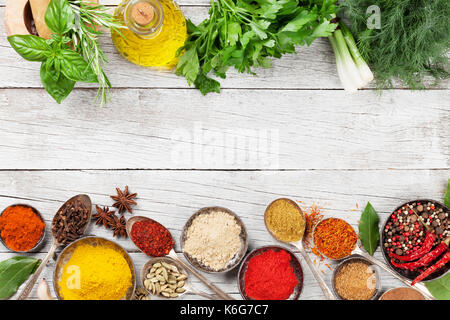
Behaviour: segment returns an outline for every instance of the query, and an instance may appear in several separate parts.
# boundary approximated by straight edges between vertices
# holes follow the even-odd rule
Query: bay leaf
[[[377,213],[369,201],[366,206],[361,215],[360,222],[358,226],[360,239],[363,246],[366,251],[371,255],[373,255],[379,243],[379,218]]]
[[[27,280],[30,275],[35,272],[41,261],[34,258],[18,256],[19,257],[14,257],[1,262],[0,263],[0,299],[4,299],[8,298],[14,294],[23,283]]]
[[[450,207],[450,179],[448,179],[448,183],[445,195],[444,196],[444,201],[445,207],[446,205],[449,209]]]
[[[433,296],[435,298],[438,300],[450,300],[450,274],[447,274],[447,275],[439,279],[428,282],[425,283],[425,285],[430,292]]]

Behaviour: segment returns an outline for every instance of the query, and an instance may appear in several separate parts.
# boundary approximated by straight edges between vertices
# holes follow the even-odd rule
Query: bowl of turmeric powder
[[[38,249],[43,242],[45,235],[46,225],[39,211],[30,205],[22,204],[15,204],[7,207],[0,215],[0,241],[10,250],[19,253],[33,252]]]
[[[89,236],[80,239],[72,243],[63,250],[59,256],[55,267],[53,283],[55,292],[59,300],[130,300],[133,296],[136,285],[135,268],[129,255],[121,246],[114,242],[100,237]]]

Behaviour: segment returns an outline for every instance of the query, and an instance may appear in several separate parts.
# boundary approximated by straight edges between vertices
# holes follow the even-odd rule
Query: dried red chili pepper
[[[134,223],[132,227],[130,236],[133,242],[145,253],[150,256],[157,257],[164,256],[168,254],[174,245],[174,241],[169,231],[163,226],[157,222],[152,220],[145,220],[143,221],[139,221]]]
[[[413,262],[407,263],[397,263],[392,259],[391,258],[391,263],[396,267],[402,269],[407,269],[411,271],[412,271],[420,267],[425,266],[429,264],[447,250],[450,242],[450,237],[447,237],[447,238],[438,245],[437,245],[435,249],[431,251],[418,260]]]
[[[413,285],[429,276],[446,265],[446,263],[450,261],[450,251],[447,251],[439,261],[432,266],[427,269],[412,281],[411,285]]]
[[[423,244],[420,249],[407,255],[401,256],[394,253],[390,253],[390,257],[398,260],[407,262],[419,259],[430,251],[433,245],[435,238],[435,234],[430,231],[426,234]]]

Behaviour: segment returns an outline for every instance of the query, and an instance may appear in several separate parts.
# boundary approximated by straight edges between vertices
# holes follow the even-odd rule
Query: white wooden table
[[[90,86],[80,85],[61,106],[54,103],[41,87],[38,64],[24,61],[9,47],[3,26],[4,0],[0,0],[0,163],[0,209],[14,203],[30,203],[43,213],[47,222],[48,242],[35,257],[43,257],[49,246],[50,220],[62,203],[75,194],[87,193],[96,205],[112,205],[109,195],[114,193],[115,187],[127,185],[140,196],[134,214],[152,217],[168,227],[177,240],[176,251],[180,250],[178,240],[182,227],[189,216],[201,207],[215,205],[228,207],[241,216],[249,231],[250,249],[275,243],[264,228],[263,213],[268,203],[280,196],[302,201],[304,206],[316,203],[323,207],[325,215],[344,218],[356,228],[362,209],[369,200],[383,219],[399,204],[415,198],[431,198],[441,201],[450,173],[450,93],[447,82],[432,90],[410,91],[400,87],[381,93],[369,88],[352,95],[345,94],[336,75],[334,56],[327,40],[318,40],[309,48],[299,48],[298,53],[275,61],[272,69],[258,70],[258,77],[230,72],[228,79],[222,82],[222,93],[203,97],[198,91],[188,87],[184,79],[168,73],[162,74],[129,64],[115,50],[108,35],[100,39],[110,61],[106,69],[113,84],[112,103],[101,109],[93,101],[97,91]],[[207,16],[207,0],[179,0],[186,16],[198,23]],[[303,262],[305,277],[302,299],[323,299],[323,294]],[[208,276],[227,292],[239,299],[235,271],[224,275]],[[128,240],[118,240],[131,254],[138,271],[148,259]],[[87,233],[113,239],[112,234],[101,227],[91,226]],[[385,289],[402,284],[382,271],[382,284]],[[51,282],[54,262],[42,274]],[[14,256],[0,246],[0,260]],[[324,278],[330,283],[331,272],[325,268]],[[117,0],[107,0],[103,4],[114,5]],[[382,259],[379,250],[375,256]]]

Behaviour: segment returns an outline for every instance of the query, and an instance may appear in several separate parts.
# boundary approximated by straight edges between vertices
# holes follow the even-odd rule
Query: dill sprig
[[[351,29],[358,41],[358,47],[363,57],[371,66],[376,78],[378,88],[392,88],[394,79],[399,79],[403,85],[412,89],[425,89],[427,77],[435,78],[433,85],[437,85],[439,80],[448,78],[449,62],[448,58],[450,38],[449,28],[450,6],[450,1],[446,0],[380,0],[376,1],[370,0],[342,0],[340,5],[351,24]],[[381,8],[381,29],[368,29],[366,11],[368,7],[375,4]]]
[[[122,24],[110,14],[105,6],[81,0],[70,0],[70,4],[76,16],[76,22],[72,30],[69,35],[72,40],[75,50],[81,54],[90,65],[98,78],[99,88],[96,98],[97,102],[100,98],[100,104],[103,105],[107,103],[111,84],[103,69],[103,65],[107,63],[108,61],[98,42],[98,38],[103,32],[97,29],[98,25],[115,31],[120,34],[119,29],[123,28]]]

